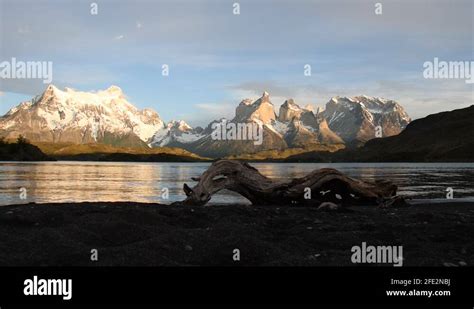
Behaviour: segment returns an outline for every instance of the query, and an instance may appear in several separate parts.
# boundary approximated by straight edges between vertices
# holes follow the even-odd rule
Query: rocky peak
[[[310,111],[314,112],[315,111],[314,107],[310,104],[308,104],[304,106],[304,109]]]
[[[270,100],[270,96],[268,92],[265,91],[261,97],[252,103],[250,105],[248,100],[242,101],[236,109],[236,114],[232,122],[238,122],[259,121],[267,124],[276,119],[276,116],[274,111],[274,107]]]
[[[302,109],[295,103],[294,99],[290,99],[292,98],[288,99],[280,106],[292,109],[298,110]]]
[[[375,137],[375,128],[379,126],[382,128],[383,136],[390,136],[400,133],[411,120],[400,104],[392,100],[361,95],[353,97],[333,97],[326,105],[326,109],[322,114],[328,122],[329,127],[346,141],[351,141],[356,140],[364,142]]]
[[[240,104],[243,105],[247,105],[245,106],[250,105],[255,101],[251,100],[253,99],[247,98],[243,100],[242,100]]]
[[[52,93],[59,90],[57,87],[52,84],[49,84],[45,91],[45,92],[50,93]]]
[[[176,121],[172,121],[168,122],[166,126],[156,132],[152,138],[150,144],[155,147],[170,145],[179,147],[185,144],[194,142],[203,137],[203,128],[199,127],[195,128],[194,129],[183,120]],[[209,134],[212,132],[210,130]]]
[[[169,129],[178,131],[182,132],[191,131],[194,129],[183,120],[176,121],[174,120],[168,123],[167,126]]]
[[[141,145],[148,142],[155,132],[164,126],[158,114],[151,110],[140,110],[126,100],[121,89],[115,85],[105,90],[94,92],[88,92],[76,91],[69,88],[63,91],[53,85],[49,85],[41,96],[37,96],[27,103],[22,103],[4,116],[0,122],[0,128],[6,130],[6,136],[18,134],[19,131],[25,136],[33,141],[85,143],[106,141],[110,143],[121,143],[126,140],[134,145]]]
[[[47,88],[45,90],[41,96],[41,97],[46,98],[55,97],[63,93],[62,92],[62,91],[57,88],[57,87],[52,84],[49,84]]]
[[[290,121],[294,118],[295,118],[299,119],[301,114],[303,111],[294,101],[293,99],[288,99],[281,105],[279,111],[278,120],[282,122],[286,122]]]
[[[268,92],[264,91],[261,97],[252,104],[257,106],[257,107],[265,103],[269,104],[273,106],[272,102],[270,100],[270,94]]]
[[[285,122],[292,121],[292,119],[296,119],[301,121],[305,125],[317,128],[318,124],[317,118],[313,112],[311,105],[310,108],[302,108],[298,105],[297,105],[293,99],[287,99],[280,107],[278,119],[281,122]]]

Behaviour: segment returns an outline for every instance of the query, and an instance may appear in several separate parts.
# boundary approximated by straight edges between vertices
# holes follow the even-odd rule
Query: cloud
[[[57,0],[31,1],[0,0],[4,12],[0,28],[2,43],[2,58],[54,61],[54,83],[58,85],[94,89],[114,83],[136,89],[132,96],[139,96],[142,88],[153,89],[144,100],[152,101],[174,96],[173,92],[184,89],[179,100],[191,111],[188,116],[195,119],[221,117],[217,111],[228,112],[223,106],[227,106],[232,116],[239,101],[245,97],[258,98],[264,90],[269,91],[276,107],[291,96],[301,105],[311,104],[322,106],[334,95],[349,96],[363,94],[388,97],[399,100],[416,117],[465,104],[473,104],[472,88],[463,88],[455,83],[427,82],[408,75],[416,72],[423,62],[436,56],[454,60],[472,60],[472,0],[447,1],[443,0],[383,1],[383,16],[375,16],[373,0],[344,0],[324,1],[300,0],[296,6],[292,1],[240,0],[242,15],[232,16],[232,3],[212,0],[190,1],[159,1],[138,0],[134,2],[122,1],[119,6],[113,1],[102,1],[98,16],[92,17],[85,1],[65,0],[63,5],[57,5]],[[45,85],[37,81],[8,80],[0,85],[1,91],[36,95],[44,90]],[[172,70],[167,87],[157,88],[155,76],[163,63],[169,64]],[[313,77],[307,80],[297,76],[306,62],[313,66]],[[196,102],[215,102],[221,96],[230,102],[192,105]],[[193,93],[204,93],[197,100]],[[44,20],[55,20],[51,24]]]
[[[372,90],[381,96],[397,100],[404,106],[410,116],[414,119],[423,117],[429,114],[466,107],[474,103],[473,96],[474,86],[466,84],[462,79],[439,80],[411,79],[408,78],[402,81],[396,80],[380,80]]]
[[[283,85],[277,81],[270,82],[250,81],[239,84],[230,88],[234,96],[255,98],[261,91],[266,90],[270,93],[272,102],[277,109],[287,98],[293,98],[299,106],[309,105],[323,107],[333,96],[346,96],[350,97],[364,94],[369,96],[382,97],[398,101],[413,119],[424,117],[429,114],[466,107],[474,103],[474,85],[466,84],[463,79],[445,80],[427,80],[415,75],[408,75],[399,80],[378,80],[365,84],[335,84],[327,85],[315,84]]]
[[[251,81],[246,81],[236,85],[230,87],[230,89],[240,92],[244,95],[247,94],[252,95],[250,96],[261,95],[265,91],[266,91],[273,95],[278,96],[292,96],[296,94],[296,89],[289,85],[285,85],[275,81],[262,81],[255,80]]]
[[[117,31],[135,44],[120,48],[144,50],[148,48],[156,49],[150,42],[160,42],[171,51],[166,55],[172,55],[173,50],[180,49],[187,51],[189,55],[206,53],[237,52],[258,52],[263,56],[259,59],[267,59],[269,51],[276,56],[283,54],[300,55],[305,52],[323,50],[333,47],[343,48],[355,42],[361,42],[369,48],[376,44],[377,49],[390,50],[393,44],[401,39],[407,40],[404,49],[408,51],[419,51],[419,45],[432,48],[434,46],[452,48],[454,43],[469,45],[472,21],[469,0],[459,0],[454,4],[441,0],[431,0],[432,4],[424,0],[391,2],[384,3],[383,16],[375,16],[373,1],[364,0],[360,1],[299,1],[297,6],[290,1],[241,1],[242,15],[232,16],[232,5],[213,1],[187,1],[185,6],[179,1],[148,1],[124,2],[119,6],[112,6],[111,0],[104,3],[98,18],[92,19],[88,11],[84,9],[84,1],[66,1],[65,5],[58,6],[55,1],[30,2],[28,10],[11,0],[3,0],[9,13],[2,16],[3,38],[7,54],[17,49],[18,36],[17,29],[38,29],[28,42],[36,51],[50,53],[56,50],[64,52],[65,47],[71,55],[90,53],[95,56],[103,50],[106,57],[110,49],[107,38],[118,38]],[[261,18],[261,12],[267,12],[266,18]],[[44,20],[55,20],[55,23],[44,23]],[[133,32],[133,28],[141,30]]]
[[[201,126],[205,126],[212,121],[218,119],[223,118],[232,119],[235,115],[235,109],[239,103],[229,103],[223,102],[221,103],[200,103],[193,105],[192,113],[185,113],[180,116],[180,119],[184,119],[193,126],[199,125]]]
[[[233,96],[245,98],[259,98],[264,90],[270,93],[272,103],[273,103],[277,109],[286,100],[291,98],[295,100],[298,105],[303,106],[310,105],[323,107],[329,100],[331,97],[339,95],[344,96],[350,93],[347,89],[343,90],[334,86],[325,86],[316,82],[312,83],[286,84],[284,82],[270,81],[249,81],[230,87],[230,90]]]

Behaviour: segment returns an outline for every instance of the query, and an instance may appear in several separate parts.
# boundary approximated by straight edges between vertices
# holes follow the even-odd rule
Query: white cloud
[[[474,103],[472,89],[457,89],[459,84],[438,88],[441,84],[403,76],[413,70],[413,61],[419,59],[420,64],[436,55],[462,59],[472,51],[472,0],[459,0],[453,3],[442,0],[390,1],[382,19],[373,13],[373,4],[370,0],[302,1],[296,6],[289,0],[273,2],[270,11],[268,1],[247,1],[247,13],[238,18],[229,18],[231,11],[227,5],[216,5],[214,0],[192,1],[183,6],[179,1],[164,1],[158,5],[153,1],[140,1],[140,6],[130,2],[114,7],[114,14],[106,14],[100,18],[100,27],[90,19],[89,14],[69,14],[73,9],[84,10],[80,1],[61,6],[52,1],[27,2],[31,9],[26,10],[21,1],[7,1],[0,31],[3,45],[2,53],[5,58],[21,55],[27,59],[43,59],[55,62],[54,83],[59,85],[95,87],[94,83],[120,85],[120,81],[137,79],[136,72],[127,72],[126,68],[147,68],[160,70],[163,62],[189,70],[206,69],[209,76],[234,85],[253,79],[260,81],[230,88],[229,103],[198,104],[189,110],[188,119],[232,117],[236,107],[243,98],[258,98],[264,90],[269,91],[276,109],[290,96],[300,105],[312,104],[322,106],[334,95],[350,96],[362,94],[382,96],[400,101],[414,119],[441,110],[447,110]],[[0,85],[1,91],[24,93],[35,95],[44,90],[44,85],[31,80],[7,80]],[[300,67],[303,60],[313,66],[312,84],[292,76]],[[75,68],[64,68],[64,54],[76,61]],[[208,91],[207,102],[217,100],[213,91]],[[394,81],[380,82],[385,77],[404,82],[401,86]],[[196,87],[203,89],[205,82],[195,80]],[[281,83],[265,82],[269,77],[279,79]],[[268,11],[267,18],[260,18],[263,11]],[[183,83],[187,83],[189,78],[182,78]],[[46,24],[44,20],[56,20]],[[143,83],[152,82],[139,79]]]
[[[403,106],[412,119],[422,118],[430,114],[466,107],[474,103],[473,96],[474,85],[468,85],[462,80],[426,80],[418,76],[405,75],[402,80],[380,80],[361,85],[347,84],[325,86],[308,84],[304,85],[286,86],[276,82],[245,82],[231,88],[232,96],[238,98],[244,98],[248,97],[253,99],[260,96],[263,90],[267,90],[270,94],[270,98],[277,112],[280,105],[288,98],[293,98],[297,104],[303,107],[309,104],[315,107],[323,107],[333,96],[348,96],[367,95],[395,100]]]
[[[218,103],[199,103],[194,105],[191,112],[182,114],[179,118],[184,120],[193,126],[205,126],[212,121],[217,119],[224,118],[230,119],[234,117],[235,109],[240,101],[236,103],[230,103],[226,102]]]

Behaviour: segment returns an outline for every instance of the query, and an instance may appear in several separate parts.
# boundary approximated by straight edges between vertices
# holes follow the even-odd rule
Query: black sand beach
[[[199,207],[127,203],[91,203],[31,204],[0,207],[0,266],[205,266],[215,265],[284,266],[351,266],[351,247],[365,242],[369,245],[403,245],[404,266],[459,266],[474,265],[474,205],[470,203],[450,203],[427,205],[416,205],[404,208],[382,209],[371,207],[356,207],[334,212],[327,212],[307,207],[268,207],[232,205]],[[240,250],[241,260],[237,262],[232,259],[235,248]],[[98,261],[91,261],[91,249],[98,249]]]

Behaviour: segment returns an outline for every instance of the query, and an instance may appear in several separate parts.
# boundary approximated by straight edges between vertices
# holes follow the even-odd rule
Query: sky
[[[139,1],[109,0],[86,1],[80,0],[0,0],[0,61],[51,61],[53,65],[53,84],[60,88],[67,87],[83,91],[97,91],[117,84],[137,108],[154,108],[164,121],[183,119],[192,125],[204,126],[214,119],[233,116],[237,105],[244,98],[258,98],[263,91],[268,91],[277,110],[286,98],[293,98],[301,106],[310,105],[323,107],[333,96],[367,95],[397,100],[414,120],[432,113],[474,105],[473,85],[461,79],[423,79],[423,64],[436,58],[448,61],[473,61],[474,40],[473,33],[474,0],[382,0],[378,1],[354,0],[309,1],[303,0],[172,0]],[[7,112],[10,108],[43,92],[47,85],[38,79],[0,79],[0,114]],[[382,15],[375,14],[375,2],[382,3]],[[169,76],[162,76],[162,64],[169,65]],[[97,15],[91,14],[91,3],[97,3]],[[304,74],[306,64],[311,65],[311,77]],[[234,2],[240,5],[240,14],[234,14]]]

